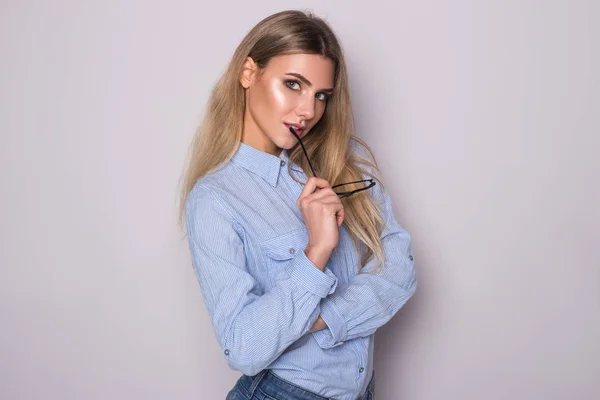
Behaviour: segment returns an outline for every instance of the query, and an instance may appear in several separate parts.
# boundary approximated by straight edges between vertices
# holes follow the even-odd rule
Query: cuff
[[[324,349],[331,348],[343,344],[347,337],[347,325],[343,318],[333,303],[330,299],[325,299],[321,301],[320,308],[320,313],[321,317],[327,325],[329,327],[312,333],[319,346]]]
[[[338,279],[327,267],[323,272],[313,264],[303,251],[299,251],[290,267],[289,271],[290,277],[312,293],[322,298],[324,298],[336,290]]]

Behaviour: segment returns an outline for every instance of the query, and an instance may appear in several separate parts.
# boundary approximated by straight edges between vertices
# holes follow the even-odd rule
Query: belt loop
[[[249,389],[250,395],[251,398],[253,396],[256,389],[261,381],[268,371],[268,369],[263,369],[265,370],[260,371],[253,379],[252,383]]]

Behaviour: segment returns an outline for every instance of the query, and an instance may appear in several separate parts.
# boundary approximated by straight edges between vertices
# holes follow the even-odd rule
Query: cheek
[[[317,100],[316,99],[315,116],[315,120],[317,121],[321,119],[325,112],[326,108],[326,103],[321,102]]]
[[[253,88],[253,89],[248,95],[248,105],[255,118],[260,119],[273,117],[277,117],[277,114],[288,114],[294,107],[294,101],[293,92],[285,87],[280,82],[274,81],[272,82],[261,82]]]
[[[272,102],[269,98],[268,92],[265,87],[261,84],[256,84],[249,92],[247,98],[247,106],[254,119],[258,122],[262,121],[269,112]]]
[[[267,88],[267,98],[268,98],[273,111],[277,111],[286,112],[293,108],[293,97],[291,91],[283,86],[280,82],[274,81]]]

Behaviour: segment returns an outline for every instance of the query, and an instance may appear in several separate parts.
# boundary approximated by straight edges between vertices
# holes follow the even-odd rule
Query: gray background
[[[359,134],[373,147],[402,224],[412,233],[420,284],[416,296],[376,336],[376,366],[379,400],[482,399],[600,399],[600,239],[599,128],[599,1],[406,1],[372,0],[367,2],[258,0],[250,2],[154,1],[5,1],[0,2],[0,237],[0,398],[13,399],[222,399],[240,374],[228,368],[218,346],[192,270],[187,247],[176,224],[176,188],[187,147],[200,120],[210,88],[225,67],[236,45],[251,27],[266,15],[288,8],[310,8],[328,19],[342,40],[348,60]]]

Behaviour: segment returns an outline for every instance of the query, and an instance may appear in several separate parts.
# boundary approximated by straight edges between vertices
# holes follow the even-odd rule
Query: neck
[[[280,155],[282,149],[276,146],[258,126],[250,115],[246,111],[246,115],[244,119],[244,124],[241,141],[246,144],[256,149],[276,156]]]

